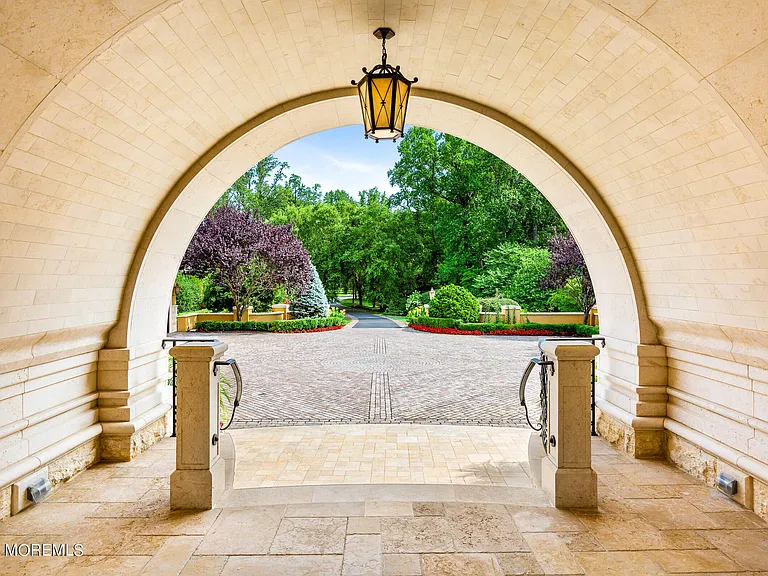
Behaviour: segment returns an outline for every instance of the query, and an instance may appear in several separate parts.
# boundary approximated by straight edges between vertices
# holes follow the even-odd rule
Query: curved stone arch
[[[126,285],[120,319],[110,334],[110,347],[132,348],[155,344],[163,335],[169,295],[180,260],[201,219],[229,185],[259,159],[301,137],[327,129],[360,123],[356,96],[348,90],[338,89],[295,100],[272,109],[238,128],[220,141],[193,166],[176,185],[158,210],[140,243]],[[611,213],[587,178],[554,147],[529,129],[501,113],[470,101],[428,90],[414,92],[409,114],[410,123],[448,132],[485,148],[519,170],[540,189],[562,216],[582,248],[592,276],[601,312],[602,331],[613,339],[630,344],[653,344],[657,343],[655,327],[647,317],[644,298],[632,255],[622,234]]]

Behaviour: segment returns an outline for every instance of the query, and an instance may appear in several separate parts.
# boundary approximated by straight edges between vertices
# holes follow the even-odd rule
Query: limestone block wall
[[[98,352],[93,351],[62,358],[38,365],[27,367],[0,374],[0,488],[99,435],[103,429],[99,418],[97,380],[97,368]]]

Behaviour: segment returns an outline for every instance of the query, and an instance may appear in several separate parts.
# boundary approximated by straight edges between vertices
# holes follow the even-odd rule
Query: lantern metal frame
[[[402,73],[399,66],[393,66],[387,63],[386,41],[395,36],[394,30],[386,27],[379,27],[372,34],[377,38],[382,40],[382,61],[369,71],[366,67],[362,68],[364,75],[359,81],[352,80],[351,84],[357,87],[364,121],[365,139],[371,138],[377,143],[381,140],[391,140],[395,142],[403,135],[408,104],[412,84],[418,82],[418,76],[409,81]],[[375,110],[386,112],[388,121],[386,125],[379,125]],[[383,79],[389,82],[386,93],[382,95],[375,81]],[[375,91],[381,100],[379,106],[374,106],[374,95]],[[387,97],[391,98],[391,106],[386,103]],[[404,88],[405,94],[400,93]]]

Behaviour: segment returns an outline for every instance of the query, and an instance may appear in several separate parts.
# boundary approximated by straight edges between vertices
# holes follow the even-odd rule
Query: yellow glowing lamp
[[[418,77],[410,81],[402,75],[399,66],[393,67],[387,63],[386,41],[396,35],[392,29],[381,27],[372,34],[382,40],[382,62],[369,71],[365,67],[361,69],[365,76],[359,81],[352,80],[352,85],[357,86],[360,101],[366,138],[373,138],[377,143],[381,140],[395,140],[403,135],[409,96],[412,84],[418,82]]]

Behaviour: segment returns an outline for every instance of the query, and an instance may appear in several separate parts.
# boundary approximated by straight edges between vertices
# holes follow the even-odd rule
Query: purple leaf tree
[[[594,290],[586,263],[579,247],[574,238],[569,234],[554,234],[549,241],[550,261],[549,269],[540,282],[542,289],[565,289],[569,296],[577,301],[584,315],[584,323],[587,323],[590,310],[595,305],[596,301]]]
[[[276,226],[260,220],[255,216],[229,206],[220,206],[206,216],[193,237],[182,261],[181,267],[184,272],[203,277],[210,274],[215,282],[228,288],[232,295],[235,307],[236,320],[241,320],[244,309],[255,298],[266,299],[280,286],[291,292],[299,292],[306,288],[311,278],[311,266],[309,256],[301,241],[294,236],[291,224]]]

